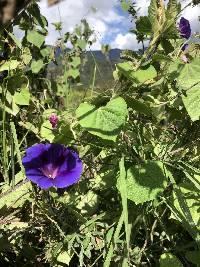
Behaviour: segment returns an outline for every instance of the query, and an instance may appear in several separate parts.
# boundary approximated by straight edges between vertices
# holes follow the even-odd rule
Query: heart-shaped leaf
[[[140,166],[135,166],[128,169],[127,174],[126,182],[127,188],[127,198],[131,200],[137,204],[141,204],[151,200],[153,200],[162,193],[167,183],[166,170],[163,163],[159,161],[149,161]],[[118,182],[118,189],[119,187],[119,180]]]
[[[122,97],[118,97],[111,100],[106,104],[108,105],[98,108],[95,107],[95,106],[88,103],[82,103],[76,111],[76,116],[79,121],[80,125],[92,134],[96,135],[104,139],[109,140],[116,141],[117,136],[119,133],[123,124],[125,123],[126,117],[128,114],[127,106],[125,101]]]

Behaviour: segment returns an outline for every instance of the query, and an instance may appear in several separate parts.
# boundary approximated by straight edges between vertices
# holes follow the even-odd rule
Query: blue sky
[[[86,18],[90,24],[91,28],[95,30],[96,43],[93,45],[92,49],[100,49],[102,43],[107,43],[111,44],[112,48],[129,49],[135,49],[139,48],[136,38],[133,34],[129,33],[129,29],[135,25],[131,23],[127,13],[126,13],[121,10],[119,0],[63,0],[57,5],[50,7],[47,6],[47,0],[42,0],[39,4],[41,9],[41,13],[46,16],[49,23],[49,34],[47,37],[46,42],[53,45],[56,41],[57,35],[52,24],[50,23],[61,21],[63,22],[63,34],[67,31],[72,31],[75,25],[79,23],[82,18]],[[199,30],[200,26],[198,19],[200,12],[200,6],[193,8],[189,8],[184,12],[183,16],[190,20],[193,32]],[[139,10],[139,15],[146,15],[150,0],[136,0],[136,6]],[[180,1],[184,4],[188,3],[189,0]],[[93,12],[91,7],[96,7],[96,12]]]

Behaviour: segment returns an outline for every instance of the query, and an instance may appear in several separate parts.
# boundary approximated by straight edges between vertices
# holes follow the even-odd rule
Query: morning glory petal
[[[60,188],[67,187],[77,182],[80,178],[83,168],[82,162],[79,158],[78,154],[70,149],[62,145],[58,144],[51,144],[37,144],[31,147],[26,150],[26,155],[23,157],[22,162],[24,166],[26,175],[28,179],[35,183],[40,187],[44,189],[47,189],[54,186]]]

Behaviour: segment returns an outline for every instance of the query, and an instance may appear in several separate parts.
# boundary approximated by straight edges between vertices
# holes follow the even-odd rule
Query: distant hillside
[[[121,50],[117,49],[111,49],[106,57],[101,51],[90,51],[86,52],[86,56],[84,59],[83,66],[81,72],[81,82],[85,85],[91,85],[94,74],[94,70],[95,66],[96,63],[96,74],[95,85],[99,87],[106,87],[113,84],[113,72],[115,68],[115,64],[119,62],[120,62],[120,56]]]
[[[83,87],[87,87],[91,85],[93,80],[94,74],[95,65],[96,65],[96,69],[95,86],[98,87],[105,87],[112,86],[113,82],[113,71],[115,68],[115,64],[121,61],[120,58],[121,49],[111,49],[106,57],[101,51],[87,51],[83,56],[81,72],[81,78],[80,83],[83,84]],[[49,74],[54,77],[58,75],[62,72],[62,67],[60,64],[56,65],[52,63],[49,67]],[[59,56],[59,54],[56,55]]]
[[[123,52],[119,49],[111,49],[108,54],[110,60],[113,61],[118,61],[120,57],[120,53]],[[104,54],[99,50],[94,50],[96,51],[88,51],[85,53],[89,56],[92,53],[98,61],[99,60],[105,60],[106,58]]]

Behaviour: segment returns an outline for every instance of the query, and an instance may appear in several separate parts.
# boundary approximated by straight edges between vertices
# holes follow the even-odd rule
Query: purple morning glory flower
[[[59,120],[57,115],[53,114],[49,117],[49,121],[51,124],[53,129],[55,129],[57,126]]]
[[[189,21],[183,17],[181,17],[179,25],[179,30],[181,37],[186,38],[184,39],[189,39],[191,35],[191,29]]]
[[[28,179],[35,183],[43,189],[47,189],[51,187],[64,188],[78,182],[80,178],[83,168],[82,162],[79,158],[78,154],[70,149],[62,145],[58,144],[37,144],[30,147],[26,150],[26,155],[23,157],[22,162],[24,166],[26,175]]]
[[[187,43],[183,45],[181,49],[182,51],[186,51],[189,47],[189,43],[188,45]]]

